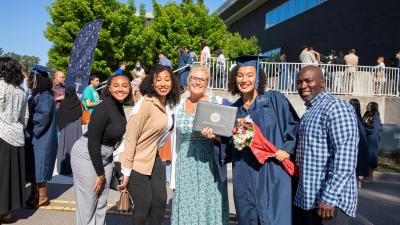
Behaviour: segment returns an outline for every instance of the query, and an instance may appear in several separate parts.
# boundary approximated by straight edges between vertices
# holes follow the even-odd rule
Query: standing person
[[[361,114],[361,108],[360,103],[358,99],[350,99],[350,103],[353,107],[357,118],[357,122],[359,133],[360,138],[359,136],[358,150],[357,159],[356,174],[358,182],[358,187],[361,188],[361,183],[364,179],[364,178],[368,177],[369,171],[369,148],[367,139],[365,126],[362,119]]]
[[[136,103],[140,98],[141,97],[140,94],[139,86],[141,82],[144,78],[146,76],[145,71],[142,67],[140,63],[140,61],[136,61],[135,67],[131,72],[133,79],[131,82],[132,89],[133,93],[133,101]]]
[[[124,72],[126,68],[126,64],[125,62],[121,62],[119,65],[119,67],[114,73],[114,75],[122,75]]]
[[[182,91],[185,91],[187,87],[188,83],[188,77],[190,69],[190,65],[192,64],[192,60],[188,53],[187,54],[187,50],[185,46],[183,46],[179,48],[179,50],[180,58],[178,68],[178,69],[182,69],[177,73],[179,74],[178,75],[180,86]],[[180,68],[186,67],[185,66],[187,67],[183,69]]]
[[[397,51],[395,57],[397,61],[396,63],[396,67],[399,69],[399,71],[397,75],[397,81],[395,85],[396,85],[396,89],[399,96],[400,96],[400,55],[400,51]]]
[[[172,64],[170,60],[162,53],[159,53],[158,58],[159,56],[159,64],[170,68],[172,69]]]
[[[226,157],[231,155],[233,170],[233,192],[238,223],[242,225],[292,225],[292,185],[291,178],[281,165],[282,161],[288,159],[295,149],[297,127],[299,119],[294,109],[284,95],[279,92],[271,90],[265,92],[266,78],[265,72],[261,70],[258,56],[242,56],[236,59],[237,64],[229,77],[228,91],[233,95],[237,95],[241,97],[232,105],[238,108],[236,118],[242,118],[249,116],[262,132],[263,136],[279,149],[273,157],[260,164],[249,147],[239,150],[234,147],[231,139],[222,137],[218,156],[221,167],[230,159]],[[202,132],[206,137],[220,139],[212,133],[212,128],[205,128]],[[220,173],[224,182],[226,178],[226,171],[221,168]]]
[[[344,56],[344,59],[346,63],[346,65],[348,65],[346,73],[344,79],[345,77],[344,81],[346,85],[346,89],[344,90],[348,93],[351,93],[353,90],[354,77],[356,72],[359,58],[358,57],[356,54],[356,50],[354,48],[350,50],[348,54]]]
[[[307,46],[303,46],[303,49],[299,57],[300,62],[304,64],[313,64],[313,59],[312,55],[309,50],[309,47]],[[306,66],[304,65],[303,65],[301,66]]]
[[[56,114],[58,127],[60,133],[59,137],[57,155],[57,168],[58,174],[65,175],[72,175],[71,162],[70,163],[71,155],[71,150],[75,142],[81,137],[82,133],[81,120],[82,110],[80,101],[76,95],[75,90],[72,86],[68,86],[65,90],[65,95],[64,99],[61,103],[59,108]]]
[[[386,81],[385,72],[385,68],[384,57],[380,56],[377,60],[377,65],[373,68],[375,68],[375,72],[373,77],[374,89],[374,94],[384,94],[384,93],[386,90],[385,86]]]
[[[214,145],[213,141],[206,138],[199,132],[192,132],[192,128],[195,117],[196,106],[199,101],[208,101],[218,103],[228,103],[228,101],[223,102],[222,99],[218,102],[216,97],[210,97],[205,95],[210,77],[208,68],[202,66],[196,66],[192,68],[189,77],[189,87],[190,96],[182,101],[177,108],[175,113],[176,119],[172,144],[173,148],[172,174],[170,186],[174,191],[172,203],[172,208],[171,225],[177,225],[200,224],[225,225],[229,225],[229,210],[228,203],[227,184],[226,180],[222,181],[219,176],[218,167],[214,158]]]
[[[130,99],[131,92],[130,87],[129,78],[124,75],[114,75],[108,79],[106,88],[103,91],[104,99],[95,109],[92,114],[92,119],[89,125],[88,130],[73,146],[71,153],[71,162],[76,202],[76,225],[101,225],[105,224],[105,220],[107,207],[107,199],[113,168],[113,152],[117,143],[121,141],[126,128],[126,120],[123,108],[123,102]]]
[[[134,80],[135,79],[142,79],[146,76],[144,68],[142,67],[140,61],[136,61],[134,69],[130,72]]]
[[[54,97],[54,99],[56,102],[56,109],[57,111],[61,102],[64,98],[65,87],[64,84],[65,80],[65,76],[64,72],[60,71],[56,71],[54,74],[53,86],[52,89]]]
[[[226,82],[225,68],[226,64],[225,56],[224,55],[221,48],[218,48],[216,51],[217,61],[217,65],[216,74],[214,74],[212,81],[214,85],[213,86],[213,87],[222,88]]]
[[[366,111],[363,116],[363,119],[366,129],[367,140],[369,148],[369,175],[366,181],[373,181],[373,171],[377,168],[378,164],[378,157],[380,141],[380,134],[382,126],[379,111],[379,105],[375,102],[369,102],[366,107]]]
[[[26,131],[26,142],[25,146],[26,160],[26,181],[31,183],[31,192],[27,201],[27,205],[34,208],[49,204],[49,200],[47,196],[47,182],[51,180],[56,158],[58,142],[57,139],[57,125],[55,103],[53,96],[52,89],[53,85],[51,79],[45,76],[40,70],[32,74],[32,97],[28,100],[29,108],[29,119]]]
[[[314,66],[308,66],[300,69],[297,81],[298,92],[307,107],[306,111],[301,120],[298,132],[298,139],[296,153],[296,162],[299,174],[297,191],[295,196],[294,205],[296,206],[294,218],[297,224],[307,225],[320,224],[330,224],[345,225],[350,223],[350,217],[355,217],[357,202],[356,166],[359,137],[357,126],[357,120],[351,105],[325,91],[325,84],[321,68]]]
[[[29,66],[27,64],[23,64],[21,65],[22,67],[22,73],[24,76],[23,82],[22,82],[20,86],[22,87],[25,92],[27,96],[27,98],[28,100],[31,95],[31,89],[29,87]]]
[[[198,61],[198,59],[196,53],[195,53],[193,48],[190,48],[188,54],[189,52],[189,56],[191,57],[193,63]]]
[[[97,75],[93,75],[89,77],[90,82],[89,84],[84,90],[82,96],[82,103],[84,107],[85,110],[89,110],[91,114],[92,113],[96,105],[97,105],[100,103],[100,99],[98,93],[96,89],[98,86],[100,82],[99,78]]]
[[[284,92],[288,91],[289,77],[289,73],[288,69],[287,58],[285,54],[281,54],[280,59],[281,65],[280,63],[279,70],[280,74],[279,75],[279,89]],[[293,82],[294,76],[289,79],[293,80],[290,82]]]
[[[200,43],[200,44],[202,51],[201,49],[200,64],[202,65],[206,65],[206,67],[209,63],[209,61],[208,61],[211,57],[210,49],[207,44],[205,40],[202,40]]]
[[[120,157],[123,176],[123,181],[119,188],[124,189],[129,183],[128,190],[134,200],[133,225],[139,225],[149,224],[154,225],[161,225],[163,222],[167,198],[166,187],[166,173],[165,169],[158,154],[158,150],[166,143],[170,131],[172,130],[174,122],[173,109],[179,100],[179,86],[178,82],[170,68],[160,65],[156,65],[144,79],[140,85],[141,94],[144,96],[135,106],[133,110],[133,114],[129,119],[124,141],[124,150]]]
[[[25,195],[25,173],[24,132],[23,130],[27,123],[29,117],[27,103],[26,94],[23,89],[18,86],[22,84],[24,77],[21,70],[21,66],[18,61],[9,57],[0,58],[0,148],[0,220],[0,224],[11,222],[11,210],[18,209],[24,207]]]

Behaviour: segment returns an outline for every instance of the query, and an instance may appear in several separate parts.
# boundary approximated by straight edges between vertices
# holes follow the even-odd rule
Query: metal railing
[[[398,96],[400,85],[399,69],[390,67],[382,68],[371,66],[356,66],[329,64],[317,64],[323,72],[326,83],[326,89],[330,92],[334,94],[373,96]],[[267,87],[285,93],[297,93],[296,80],[299,70],[303,67],[310,64],[294,63],[262,62],[261,67],[265,72],[267,76]],[[230,69],[235,62],[234,61],[226,60],[224,65],[218,64],[216,58],[210,58],[205,65],[210,69],[210,78],[209,89],[227,90],[228,86],[228,75]]]

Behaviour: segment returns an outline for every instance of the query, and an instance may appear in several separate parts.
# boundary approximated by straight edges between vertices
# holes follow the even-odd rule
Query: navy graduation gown
[[[377,168],[378,162],[378,157],[380,141],[380,134],[382,126],[381,121],[379,116],[374,116],[372,120],[372,121],[371,125],[366,125],[366,130],[367,140],[369,148],[369,152],[370,156],[369,160],[369,167],[374,169]]]
[[[235,149],[231,139],[223,139],[222,144],[217,144],[215,149],[216,157],[219,161],[221,180],[226,179],[226,172],[223,165],[231,160],[233,164],[233,191],[238,222],[241,225],[292,225],[292,189],[291,178],[283,169],[277,160],[273,158],[269,159],[262,165],[257,161],[249,148],[245,148],[241,151]],[[242,118],[250,115],[251,119],[258,125],[266,138],[278,148],[286,151],[291,154],[294,154],[296,143],[296,136],[299,119],[294,109],[284,95],[275,91],[269,91],[261,95],[258,95],[248,110],[243,108],[243,101],[241,98],[232,105],[238,107],[237,118]]]
[[[360,115],[357,115],[357,119],[359,134],[358,152],[357,157],[356,176],[363,176],[367,177],[369,174],[369,158],[370,158],[368,142],[366,134],[366,129],[364,124]]]

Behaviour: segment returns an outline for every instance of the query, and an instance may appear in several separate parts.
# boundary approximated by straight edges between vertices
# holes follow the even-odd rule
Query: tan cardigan
[[[128,122],[125,135],[124,144],[125,147],[123,152],[120,157],[121,167],[128,169],[132,169],[144,175],[151,175],[153,168],[158,148],[158,142],[167,129],[167,122],[168,124],[167,114],[163,106],[156,97],[149,98],[145,96],[143,101],[139,107],[138,112],[131,116]]]

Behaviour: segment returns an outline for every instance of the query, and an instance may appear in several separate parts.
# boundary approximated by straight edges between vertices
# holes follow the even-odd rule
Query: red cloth
[[[260,164],[264,164],[265,161],[270,157],[274,156],[274,155],[278,150],[275,146],[264,137],[259,127],[254,123],[253,124],[254,130],[254,134],[252,138],[252,142],[251,143],[250,148],[256,158]],[[281,162],[281,165],[286,172],[290,175],[293,176],[295,173],[295,167],[293,162],[289,159],[285,159],[285,160]]]

